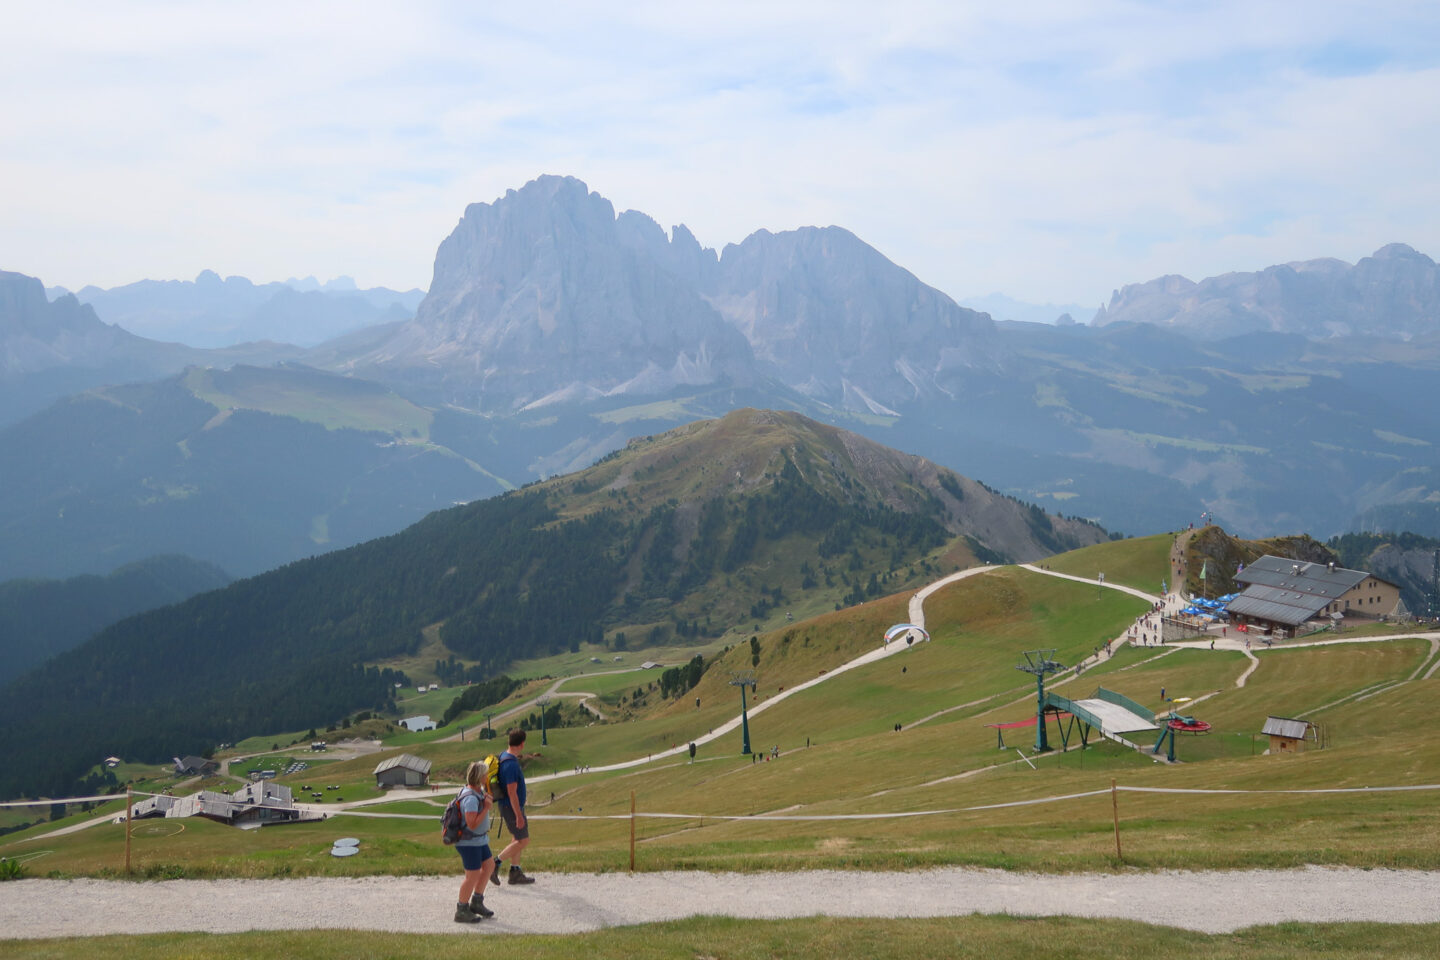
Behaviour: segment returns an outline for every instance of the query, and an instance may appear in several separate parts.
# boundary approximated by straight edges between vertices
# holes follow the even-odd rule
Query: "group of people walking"
[[[508,748],[500,754],[495,794],[492,798],[487,765],[483,760],[472,761],[467,767],[464,785],[458,798],[463,820],[461,838],[454,844],[465,870],[454,917],[456,922],[472,923],[495,915],[485,904],[484,894],[491,879],[498,885],[506,875],[510,885],[527,885],[535,881],[521,869],[520,858],[529,841],[528,819],[525,814],[527,794],[520,753],[526,739],[525,730],[513,729],[508,732]],[[496,857],[492,852],[489,841],[492,814],[496,806],[512,840]],[[508,875],[501,873],[506,863],[510,865]]]

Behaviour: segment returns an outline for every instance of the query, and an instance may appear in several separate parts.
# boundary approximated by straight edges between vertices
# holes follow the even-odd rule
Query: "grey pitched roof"
[[[1304,739],[1310,725],[1307,721],[1270,716],[1267,719],[1262,730],[1262,735],[1272,735],[1295,739]]]
[[[388,770],[398,767],[404,767],[428,776],[431,769],[431,761],[408,754],[403,753],[386,759],[378,764],[374,771],[376,775]]]
[[[1270,587],[1328,597],[1328,602],[1332,601],[1368,578],[1381,579],[1368,572],[1340,567],[1329,568],[1326,564],[1298,561],[1266,555],[1248,565],[1233,578],[1237,583]]]
[[[1323,598],[1296,592],[1266,587],[1251,586],[1239,597],[1228,603],[1226,609],[1231,613],[1294,626],[1301,624],[1318,614],[1333,598]]]
[[[1294,626],[1309,620],[1348,591],[1367,579],[1384,580],[1368,572],[1266,555],[1251,563],[1235,576],[1236,582],[1247,586],[1244,592],[1226,606],[1230,612]]]
[[[246,784],[234,792],[232,799],[239,803],[248,804],[292,805],[293,801],[293,793],[289,786],[265,780]]]

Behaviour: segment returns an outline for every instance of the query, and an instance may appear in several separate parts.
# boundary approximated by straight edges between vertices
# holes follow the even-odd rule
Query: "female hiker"
[[[455,846],[461,857],[464,874],[454,918],[456,922],[476,922],[495,914],[484,905],[483,895],[492,869],[492,854],[489,844],[490,817],[492,802],[487,789],[487,768],[485,762],[476,760],[468,765],[465,776],[466,784],[460,795],[460,808],[464,822],[464,829]]]

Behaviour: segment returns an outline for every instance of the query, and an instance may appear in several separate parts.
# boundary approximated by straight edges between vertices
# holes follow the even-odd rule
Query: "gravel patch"
[[[497,916],[478,925],[459,925],[451,919],[460,877],[391,877],[129,882],[98,880],[23,880],[0,885],[0,939],[182,931],[234,932],[271,929],[349,929],[475,935],[506,933],[570,933],[704,915],[767,919],[820,915],[854,917],[939,917],[978,913],[1121,918],[1215,934],[1284,921],[1422,923],[1440,920],[1440,872],[1313,867],[1279,871],[1042,875],[959,868],[890,873],[829,871],[746,874],[687,872],[627,874],[540,874],[534,886],[489,888],[486,900]]]

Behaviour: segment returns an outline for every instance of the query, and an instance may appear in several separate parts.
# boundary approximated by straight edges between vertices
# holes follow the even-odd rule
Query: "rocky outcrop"
[[[846,230],[834,227],[806,227],[782,233],[756,232],[739,245],[726,246],[706,293],[712,303],[748,338],[763,369],[792,388],[834,407],[876,414],[894,414],[899,406],[942,391],[946,377],[973,367],[994,368],[1001,354],[991,318],[963,307],[898,266]]]
[[[1094,317],[1095,326],[1125,321],[1172,326],[1192,335],[1213,339],[1257,332],[1293,333],[1315,338],[1362,336],[1404,339],[1440,332],[1440,265],[1405,244],[1394,243],[1353,265],[1334,259],[1320,259],[1273,266],[1259,272],[1226,274],[1194,283],[1181,276],[1168,276],[1118,289]]]

